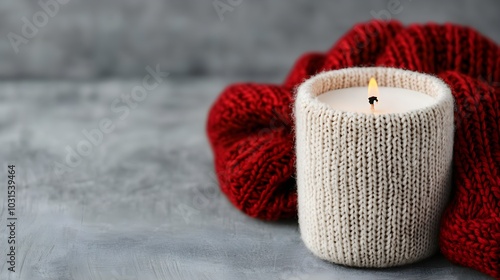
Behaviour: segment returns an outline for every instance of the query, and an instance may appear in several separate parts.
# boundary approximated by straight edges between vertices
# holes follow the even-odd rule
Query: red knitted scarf
[[[307,78],[319,72],[355,66],[384,66],[402,68],[436,75],[449,85],[456,100],[453,192],[451,200],[442,218],[440,234],[440,249],[445,256],[452,261],[500,278],[500,50],[499,46],[472,29],[451,24],[441,25],[434,24],[403,26],[397,22],[373,22],[357,25],[337,42],[332,49],[325,53],[308,53],[299,59],[282,85],[268,85],[251,83],[231,85],[217,99],[208,116],[207,131],[215,156],[215,167],[221,189],[234,205],[250,216],[268,220],[296,217],[297,197],[294,175],[295,165],[292,108],[294,89]]]

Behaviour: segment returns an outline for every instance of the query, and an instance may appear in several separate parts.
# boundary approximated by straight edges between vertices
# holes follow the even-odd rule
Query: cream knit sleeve
[[[385,267],[412,263],[432,255],[437,250],[439,221],[449,195],[453,141],[453,98],[449,88],[439,79],[429,75],[398,69],[377,67],[373,68],[351,68],[321,73],[303,83],[298,89],[295,104],[298,201],[300,232],[305,245],[317,256],[328,261],[351,266],[366,267]],[[435,103],[428,107],[410,112],[378,115],[338,111],[317,100],[317,96],[329,90],[357,86],[366,86],[373,75],[381,86],[405,88],[428,94],[435,99]]]

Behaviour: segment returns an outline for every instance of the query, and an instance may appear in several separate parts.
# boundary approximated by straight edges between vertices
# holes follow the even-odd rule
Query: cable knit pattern
[[[500,278],[500,112],[500,47],[471,28],[449,24],[417,24],[406,27],[395,21],[385,22],[373,21],[368,23],[356,25],[327,52],[305,54],[297,61],[282,85],[239,84],[228,87],[215,102],[208,116],[207,133],[214,152],[215,166],[221,189],[235,206],[251,216],[271,220],[296,216],[297,195],[295,190],[294,169],[295,162],[292,111],[292,102],[295,88],[310,77],[324,71],[360,66],[387,66],[434,74],[443,80],[451,89],[456,103],[452,198],[443,216],[440,231],[440,250],[451,261],[470,267]]]
[[[215,166],[221,189],[237,207],[251,216],[272,220],[285,217],[292,217],[296,216],[297,195],[292,177],[295,171],[293,136],[291,132],[291,95],[286,91],[276,86],[249,84],[241,84],[230,87],[223,92],[211,110],[208,123],[209,133],[216,156]]]
[[[295,104],[298,204],[300,229],[302,238],[309,249],[320,258],[344,265],[366,267],[384,267],[411,263],[429,256],[437,250],[439,221],[447,201],[450,188],[453,136],[453,98],[449,88],[440,80],[431,76],[399,69],[379,68],[351,68],[322,73],[310,79],[299,87]],[[404,88],[428,94],[435,99],[435,103],[428,107],[405,113],[379,114],[367,114],[338,111],[317,100],[317,96],[329,90],[367,85],[370,77],[375,77],[380,86]]]

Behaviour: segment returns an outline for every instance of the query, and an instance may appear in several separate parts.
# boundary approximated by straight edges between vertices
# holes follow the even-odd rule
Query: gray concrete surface
[[[91,82],[0,82],[0,179],[4,187],[7,182],[7,164],[16,164],[18,192],[16,214],[18,218],[16,232],[17,260],[16,273],[8,273],[5,260],[8,232],[6,228],[7,220],[6,187],[0,189],[0,279],[42,280],[47,279],[103,280],[158,279],[292,279],[490,279],[481,273],[449,263],[440,255],[413,265],[388,269],[354,269],[327,263],[316,258],[303,246],[296,222],[268,223],[249,218],[234,208],[219,191],[213,175],[212,156],[205,137],[204,124],[208,107],[228,80],[220,79],[188,79],[180,81],[165,81],[123,119],[109,108],[114,100],[129,92],[141,80]],[[92,147],[92,153],[82,158],[79,164],[54,174],[56,163],[65,164],[66,146],[76,148],[85,138],[81,131],[96,129],[103,118],[112,119],[116,130],[103,136],[102,142]]]

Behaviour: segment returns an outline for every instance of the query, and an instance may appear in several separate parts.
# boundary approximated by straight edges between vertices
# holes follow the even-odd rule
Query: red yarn
[[[434,74],[444,80],[451,88],[456,101],[454,159],[454,189],[451,200],[443,216],[440,234],[440,247],[443,254],[452,261],[484,272],[500,279],[500,49],[498,45],[470,28],[450,24],[442,25],[432,24],[403,27],[399,22],[373,22],[357,25],[339,40],[332,49],[325,53],[309,53],[299,59],[282,85],[238,84],[228,87],[215,102],[208,116],[207,131],[215,156],[215,166],[221,188],[235,206],[251,216],[271,220],[296,216],[296,195],[294,175],[295,164],[292,113],[293,91],[302,81],[319,72],[355,66],[387,66]]]

